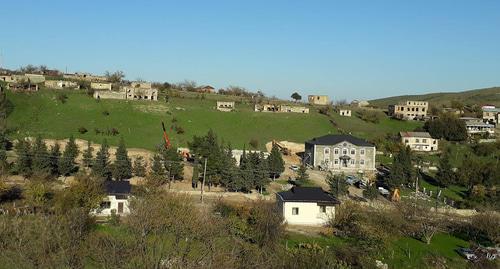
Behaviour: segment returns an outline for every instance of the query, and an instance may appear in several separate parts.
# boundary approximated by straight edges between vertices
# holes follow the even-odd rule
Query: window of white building
[[[298,215],[299,213],[299,208],[297,207],[293,207],[292,210],[292,215]]]

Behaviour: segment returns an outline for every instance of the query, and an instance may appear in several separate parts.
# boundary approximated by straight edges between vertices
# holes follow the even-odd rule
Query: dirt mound
[[[287,148],[294,154],[305,151],[305,145],[302,143],[298,143],[286,141],[278,141],[279,143]],[[271,151],[272,147],[272,141],[267,143],[266,144],[266,149],[269,153]]]

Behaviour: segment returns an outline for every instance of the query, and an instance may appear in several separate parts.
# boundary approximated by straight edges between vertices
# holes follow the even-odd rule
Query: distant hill
[[[382,108],[387,108],[388,105],[397,103],[401,101],[412,100],[427,101],[436,106],[450,106],[450,102],[453,100],[460,101],[468,105],[476,104],[480,105],[489,104],[500,106],[500,87],[495,87],[491,88],[479,89],[459,92],[434,93],[418,95],[406,95],[370,100],[370,104]]]

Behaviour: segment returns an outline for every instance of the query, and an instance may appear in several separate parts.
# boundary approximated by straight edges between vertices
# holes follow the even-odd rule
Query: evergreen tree
[[[169,177],[169,182],[172,178],[172,180],[182,180],[183,176],[183,173],[184,165],[182,161],[182,157],[177,151],[175,147],[170,147],[167,149],[163,148],[161,152],[161,155],[164,166],[164,168]]]
[[[232,149],[230,145],[224,149],[221,145],[221,150],[222,154],[220,162],[221,170],[221,177],[220,181],[221,185],[225,187],[227,190],[231,190],[234,191],[233,181],[235,181],[235,177],[237,176],[236,165],[236,161],[232,155]]]
[[[45,174],[50,172],[50,160],[48,152],[47,146],[41,137],[42,136],[37,136],[37,137],[33,146],[32,155],[33,153],[32,166],[33,172],[41,174]]]
[[[147,178],[147,180],[148,184],[154,186],[154,187],[158,187],[166,183],[165,172],[164,167],[162,163],[162,159],[160,155],[159,154],[155,154],[152,159],[152,165],[151,170]]]
[[[274,144],[272,148],[271,152],[268,158],[268,165],[270,173],[270,177],[274,179],[280,176],[280,175],[284,170],[285,169],[284,164],[284,160],[283,160],[280,152],[278,146]]]
[[[199,180],[200,174],[199,170],[200,170],[199,164],[195,162],[194,166],[193,167],[192,181],[192,185],[193,189],[197,188]]]
[[[61,155],[59,142],[58,144],[57,141],[51,148],[49,155],[50,161],[50,173],[55,176],[58,176],[60,172],[59,169],[59,164]]]
[[[65,147],[64,151],[61,158],[60,157],[59,170],[61,174],[61,175],[65,176],[69,175],[75,171],[75,160],[78,155],[79,152],[78,147],[76,144],[73,136],[71,136],[68,142]]]
[[[87,144],[87,148],[84,152],[83,155],[83,159],[82,161],[84,166],[88,168],[92,165],[93,159],[93,153],[92,155],[93,149],[91,145],[91,141],[89,140]]]
[[[19,174],[23,176],[28,177],[31,175],[32,171],[32,159],[31,146],[30,142],[24,139],[20,139],[16,145],[15,149],[17,156],[17,158],[16,169]]]
[[[3,175],[7,174],[8,170],[8,165],[6,151],[2,148],[0,148],[0,174]]]
[[[130,158],[128,157],[128,153],[126,148],[125,143],[123,138],[121,138],[117,149],[115,155],[115,160],[113,168],[113,176],[115,179],[120,181],[125,179],[129,179],[132,175],[132,164]]]
[[[133,167],[133,171],[135,176],[142,177],[146,176],[146,171],[145,164],[144,160],[142,156],[138,156],[134,161]]]
[[[111,175],[109,157],[109,147],[107,143],[106,139],[105,139],[96,155],[92,168],[92,173],[98,178],[107,180],[111,179]]]
[[[261,194],[266,185],[269,183],[269,173],[268,162],[263,153],[261,152],[259,155],[258,164],[256,167],[255,176],[254,180],[256,180],[254,184]]]
[[[326,181],[330,189],[330,193],[333,195],[338,196],[336,197],[348,194],[348,185],[346,181],[345,182],[345,177],[343,173],[341,174],[337,174],[329,173],[327,176]]]
[[[441,156],[441,157],[439,161],[438,171],[436,174],[436,179],[439,184],[444,187],[448,186],[454,183],[455,181],[455,174],[452,169],[452,166],[450,162],[450,151],[448,147]]]
[[[379,194],[378,190],[375,185],[376,184],[371,184],[373,185],[367,186],[367,187],[363,192],[363,197],[370,200],[373,200],[377,198]]]
[[[408,147],[404,147],[399,150],[393,157],[393,164],[389,175],[386,180],[386,184],[387,183],[391,189],[397,188],[403,184],[406,184],[412,182],[415,176],[415,170],[412,163],[412,158],[411,149]]]
[[[309,179],[309,175],[308,175],[306,166],[303,163],[299,168],[297,172],[296,182],[296,186],[297,185],[301,186],[307,183]]]

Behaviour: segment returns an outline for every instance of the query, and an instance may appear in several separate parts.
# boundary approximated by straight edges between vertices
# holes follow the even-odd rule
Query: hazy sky
[[[123,70],[130,80],[141,78],[147,80],[177,82],[187,79],[218,88],[237,84],[252,90],[260,89],[269,95],[288,97],[296,89],[304,96],[312,93],[329,95],[335,99],[367,99],[394,95],[440,91],[454,91],[500,85],[500,1],[421,0],[417,1],[291,1],[216,1],[44,1],[0,0],[0,40],[1,66],[14,69],[26,64],[45,65],[63,70],[102,73],[107,70]]]

